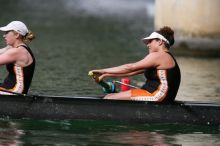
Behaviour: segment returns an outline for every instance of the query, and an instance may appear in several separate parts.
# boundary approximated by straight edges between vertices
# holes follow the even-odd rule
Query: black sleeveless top
[[[8,70],[8,74],[7,76],[2,84],[0,84],[0,88],[4,89],[2,90],[7,90],[13,92],[27,94],[28,91],[32,80],[35,68],[35,58],[31,50],[28,46],[22,45],[21,46],[23,47],[27,49],[27,50],[30,54],[32,56],[33,62],[29,65],[25,67],[23,67],[19,66],[14,63],[7,64],[6,66],[7,72]],[[2,94],[1,92],[0,94]]]
[[[161,101],[164,102],[170,102],[174,101],[178,91],[181,79],[181,73],[178,65],[176,60],[171,53],[168,52],[174,60],[175,62],[175,66],[172,68],[171,69],[159,70],[155,68],[145,69],[144,74],[147,80],[146,81],[142,88],[143,89],[147,90],[148,92],[152,93],[158,90],[158,92],[157,96],[162,96],[165,95],[165,98]],[[157,97],[159,98],[161,97]],[[162,91],[159,91],[160,90]],[[162,93],[159,93],[160,92]]]

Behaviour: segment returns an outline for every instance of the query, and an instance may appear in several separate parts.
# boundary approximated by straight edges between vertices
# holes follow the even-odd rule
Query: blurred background
[[[35,73],[29,94],[63,95],[78,96],[84,95],[86,96],[103,94],[101,87],[88,77],[88,70],[115,66],[136,61],[142,59],[148,52],[141,40],[141,39],[160,27],[166,25],[173,27],[176,34],[176,44],[171,50],[176,57],[181,69],[182,75],[182,80],[179,92],[177,96],[177,100],[189,100],[220,101],[220,63],[218,30],[209,24],[219,24],[218,18],[206,9],[210,7],[201,7],[208,14],[205,18],[210,18],[210,23],[200,28],[198,24],[203,24],[198,11],[196,3],[188,3],[188,5],[183,1],[163,1],[163,2],[151,0],[84,0],[34,0],[36,1],[24,0],[15,1],[13,0],[2,0],[0,7],[0,26],[4,26],[14,20],[18,20],[23,21],[36,36],[35,40],[29,44],[35,55],[37,62]],[[132,78],[132,85],[141,86],[145,81],[144,77],[141,75]],[[0,79],[3,80],[6,75],[5,66],[0,66]],[[3,39],[0,39],[0,46],[4,48],[5,44]],[[190,6],[189,13],[181,6]],[[201,29],[209,26],[213,30],[209,31],[204,31],[207,29]],[[214,4],[208,6],[219,4],[217,1],[213,1]],[[205,4],[208,2],[203,0],[202,3]],[[197,17],[190,18],[189,15]],[[194,28],[192,29],[183,29],[185,28]]]

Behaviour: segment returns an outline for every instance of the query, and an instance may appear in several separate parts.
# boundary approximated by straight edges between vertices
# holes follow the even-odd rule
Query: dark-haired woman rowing
[[[178,64],[176,60],[170,52],[169,49],[175,43],[174,36],[174,31],[169,27],[166,26],[152,33],[147,37],[143,39],[144,44],[149,48],[149,53],[146,57],[139,61],[115,67],[103,69],[92,70],[93,73],[99,76],[98,81],[102,80],[103,78],[112,77],[118,77],[131,76],[143,73],[147,79],[145,83],[142,88],[138,89],[133,89],[125,91],[118,93],[107,94],[104,98],[105,99],[131,100],[142,101],[168,102],[174,101],[178,91],[181,79],[181,75],[180,70]]]

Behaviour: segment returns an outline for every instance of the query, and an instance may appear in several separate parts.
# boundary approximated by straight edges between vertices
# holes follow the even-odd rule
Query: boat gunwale
[[[162,102],[144,101],[140,101],[122,100],[112,100],[108,99],[108,100],[103,99],[104,96],[102,95],[95,96],[97,95],[89,96],[63,96],[57,95],[59,96],[53,95],[17,95],[0,95],[0,98],[6,96],[4,97],[19,98],[24,97],[24,99],[31,100],[49,99],[62,100],[82,100],[99,101],[104,102],[121,103],[125,103],[142,104],[147,104],[164,105],[172,105],[189,106],[201,106],[210,107],[208,106],[215,107],[220,107],[220,102],[216,102],[200,101],[184,101],[176,100],[173,102],[168,102],[164,103]]]

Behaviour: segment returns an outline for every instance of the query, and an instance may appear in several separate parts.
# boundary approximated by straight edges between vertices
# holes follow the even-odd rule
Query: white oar
[[[122,82],[115,80],[117,81],[112,81],[115,82],[129,87],[136,88],[137,90],[138,87],[128,84]]]

